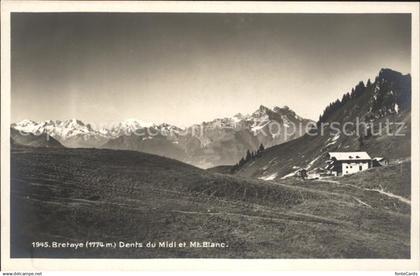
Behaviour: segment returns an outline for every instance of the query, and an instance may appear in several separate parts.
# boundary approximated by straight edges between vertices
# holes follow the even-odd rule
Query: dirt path
[[[191,211],[173,210],[172,212],[185,214],[202,215],[222,215],[237,216],[249,218],[283,222],[283,221],[288,220],[292,220],[301,222],[303,221],[317,223],[322,223],[336,225],[345,224],[345,223],[335,220],[312,215],[308,214],[296,213],[289,213],[291,214],[283,213],[278,214],[285,217],[260,216],[256,215],[248,215],[239,213],[223,212],[203,212]]]
[[[372,206],[364,202],[358,198],[357,197],[353,197],[353,200],[354,198],[357,202],[366,207],[372,208]]]
[[[374,191],[387,196],[393,198],[400,200],[400,201],[409,205],[411,205],[411,201],[408,199],[401,196],[397,195],[387,192],[384,191],[379,189],[372,189],[364,188],[364,190],[370,191]]]
[[[325,182],[335,184],[342,184],[338,181],[332,180],[323,179],[321,180],[316,180],[320,182]]]
[[[384,195],[398,200],[408,205],[411,205],[411,201],[408,199],[398,195],[379,189],[373,189],[361,187],[355,185],[349,184],[344,184],[334,180],[319,180],[317,181],[323,182],[335,184],[349,186],[358,189],[368,191],[372,191],[377,192]]]

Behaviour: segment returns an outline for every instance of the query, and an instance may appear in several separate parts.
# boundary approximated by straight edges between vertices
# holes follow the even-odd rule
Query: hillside
[[[153,138],[132,135],[127,136],[123,135],[119,137],[110,140],[100,147],[103,148],[110,149],[129,150],[136,151],[153,154],[170,158],[176,159],[184,162],[188,161],[187,155],[182,147],[176,143],[174,143],[165,136],[161,135],[154,136]]]
[[[383,175],[369,172],[365,173],[360,183],[356,179],[339,181],[300,181],[292,178],[277,182],[256,180],[208,172],[175,160],[138,152],[112,150],[52,148],[14,148],[11,153],[11,240],[11,257],[27,257],[164,258],[183,257],[230,258],[410,258],[410,202],[374,191],[361,192],[363,188],[376,188],[372,186],[362,186]],[[121,242],[173,241],[224,242],[228,246],[224,248],[103,248],[59,249],[31,246],[32,241],[82,242],[86,241]],[[400,190],[396,187],[407,187],[408,184],[382,187],[410,199],[409,190]],[[391,176],[400,173],[399,169],[388,171],[387,179],[399,179]]]
[[[12,147],[18,146],[41,147],[51,147],[60,148],[64,146],[59,142],[53,138],[44,133],[40,135],[35,135],[31,133],[23,133],[12,128],[10,129],[11,133],[11,139],[10,137]]]
[[[234,172],[238,175],[271,180],[288,177],[301,168],[311,171],[324,168],[328,151],[366,151],[373,157],[379,156],[387,158],[391,163],[410,158],[411,150],[411,114],[410,103],[411,97],[410,76],[387,69],[382,69],[372,84],[369,80],[366,85],[362,81],[351,92],[344,95],[342,99],[330,104],[320,117],[318,128],[299,138],[267,149],[256,158],[247,162]],[[356,125],[361,125],[358,132]],[[343,128],[347,133],[343,133]]]

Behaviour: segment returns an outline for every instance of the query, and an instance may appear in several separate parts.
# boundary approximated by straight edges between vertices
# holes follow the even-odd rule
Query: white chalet
[[[344,175],[350,174],[366,170],[373,166],[373,161],[367,152],[328,152],[329,157],[328,164],[326,168],[335,176]]]

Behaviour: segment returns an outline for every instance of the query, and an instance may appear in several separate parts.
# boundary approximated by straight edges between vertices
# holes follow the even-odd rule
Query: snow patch
[[[310,169],[317,160],[321,158],[321,155],[318,156],[309,163],[305,168],[306,170]]]
[[[394,104],[394,111],[397,113],[399,113],[399,109],[400,109],[398,105],[399,104]]]
[[[281,179],[285,179],[293,176],[301,169],[297,169],[299,170],[296,170],[288,174],[283,176],[282,178],[281,176]]]
[[[269,121],[265,122],[259,124],[255,124],[251,127],[251,131],[255,133],[256,132],[257,132],[263,128],[271,122]]]
[[[282,115],[281,118],[283,122],[283,126],[286,126],[284,127],[289,128],[291,126],[291,122],[286,115]]]
[[[337,142],[340,137],[340,134],[338,133],[336,134],[332,137],[331,137],[324,143],[328,143],[323,147],[326,148],[330,146],[333,145]]]
[[[266,181],[273,180],[277,177],[278,173],[277,172],[270,175],[264,176],[262,176],[257,179],[265,180]]]

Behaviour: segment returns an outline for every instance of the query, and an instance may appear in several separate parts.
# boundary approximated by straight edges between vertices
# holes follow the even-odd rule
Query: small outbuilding
[[[372,159],[373,167],[387,166],[389,163],[388,159],[387,159],[383,157],[375,157]]]

